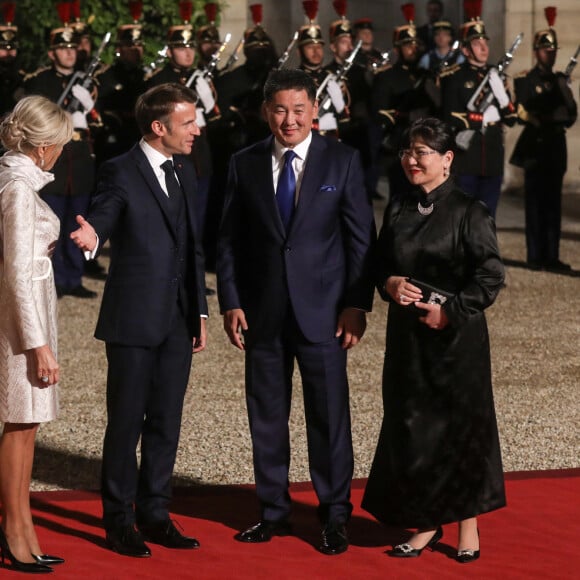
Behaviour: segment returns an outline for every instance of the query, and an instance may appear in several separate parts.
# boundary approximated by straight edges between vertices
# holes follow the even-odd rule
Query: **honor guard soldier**
[[[560,272],[571,270],[569,265],[559,260],[559,247],[561,232],[561,206],[563,178],[567,168],[566,128],[570,127],[577,119],[577,106],[569,86],[571,70],[564,73],[553,71],[558,49],[556,32],[553,27],[556,16],[556,7],[546,7],[545,12],[549,27],[535,33],[533,45],[536,61],[534,68],[516,76],[514,81],[518,120],[524,126],[509,162],[524,169],[527,263],[530,268],[536,270],[543,269]]]
[[[209,2],[204,5],[204,9],[206,16],[207,23],[199,27],[196,32],[196,40],[198,52],[198,66],[201,68],[208,66],[210,64],[212,57],[220,47],[222,43],[220,39],[219,31],[216,25],[216,21],[219,9],[219,5],[213,2]]]
[[[376,122],[370,125],[371,145],[374,155],[378,155],[381,145],[386,154],[387,172],[390,196],[399,195],[405,192],[410,186],[403,172],[398,155],[403,134],[413,121],[419,118],[432,115],[437,103],[437,93],[434,81],[426,70],[418,68],[419,48],[416,28],[414,23],[415,9],[411,2],[401,6],[407,24],[395,28],[393,36],[393,44],[397,59],[393,66],[376,75],[371,98],[371,114]]]
[[[15,15],[16,2],[3,2],[2,5],[4,24],[0,25],[0,117],[12,110],[18,98],[17,92],[19,92],[25,73],[18,69],[17,61],[18,49],[18,28],[13,24]]]
[[[460,28],[460,39],[466,60],[463,64],[450,67],[440,75],[441,83],[443,116],[445,121],[458,132],[456,139],[459,150],[454,161],[458,185],[463,190],[486,204],[491,215],[495,217],[500,194],[504,168],[504,125],[513,126],[516,121],[515,109],[497,68],[488,66],[489,47],[484,22],[480,19],[481,1],[465,0],[465,13],[468,19]],[[487,96],[492,98],[491,104],[486,106]]]
[[[112,64],[101,67],[96,75],[99,86],[97,105],[105,128],[99,135],[98,146],[96,148],[98,164],[127,151],[140,137],[140,132],[136,124],[134,111],[136,100],[145,90],[143,62],[143,30],[140,21],[142,13],[142,1],[136,0],[128,3],[134,23],[118,25],[116,36],[116,58]]]
[[[212,168],[212,160],[207,131],[207,124],[218,119],[219,115],[213,89],[203,75],[195,75],[196,68],[194,65],[196,53],[195,32],[190,22],[193,10],[193,5],[191,1],[181,1],[179,5],[180,15],[183,24],[170,27],[167,40],[167,54],[170,61],[163,67],[154,71],[146,80],[146,88],[166,83],[176,83],[189,86],[195,91],[199,99],[196,108],[196,122],[200,129],[200,134],[195,140],[191,155],[195,167],[197,178],[196,217],[198,221],[198,232],[203,232],[207,208]],[[208,294],[215,291],[207,289]]]
[[[77,45],[77,61],[75,66],[76,70],[84,71],[89,63],[93,52],[92,32],[89,24],[81,20],[81,4],[80,0],[73,0],[71,3],[71,13],[73,18],[71,25],[75,33]]]
[[[328,73],[323,69],[324,51],[325,42],[320,27],[316,22],[319,4],[318,0],[304,0],[303,5],[304,11],[309,20],[309,23],[301,27],[298,32],[297,48],[300,61],[298,68],[309,74],[318,88],[325,78]]]
[[[442,0],[428,0],[426,7],[428,22],[425,24],[417,28],[417,34],[420,45],[420,51],[423,52],[431,50],[436,47],[435,38],[435,32],[436,28],[435,23],[439,22],[443,20],[443,4]]]
[[[50,33],[48,55],[53,64],[26,76],[24,80],[24,92],[29,95],[42,95],[57,103],[61,102],[63,108],[71,112],[75,129],[72,140],[64,146],[63,152],[53,169],[55,180],[41,190],[40,194],[59,218],[61,223],[60,236],[53,255],[53,264],[56,287],[58,296],[70,295],[81,298],[94,298],[97,294],[81,285],[85,258],[68,235],[78,227],[76,220],[77,214],[85,215],[95,183],[95,163],[88,123],[97,96],[78,83],[67,90],[75,69],[77,50],[75,31],[69,24],[70,14],[70,4],[59,3],[59,14],[64,26],[53,29]]]
[[[372,19],[368,18],[361,18],[354,21],[352,26],[353,34],[353,43],[356,44],[359,40],[362,41],[361,49],[357,54],[355,60],[355,64],[361,66],[372,74],[377,68],[383,66],[384,56],[374,45],[374,29]]]

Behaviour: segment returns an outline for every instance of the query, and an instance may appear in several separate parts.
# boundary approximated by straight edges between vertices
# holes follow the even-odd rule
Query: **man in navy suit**
[[[175,84],[162,84],[139,96],[136,106],[136,119],[143,137],[129,152],[103,164],[87,222],[81,215],[76,218],[81,227],[70,235],[81,249],[94,254],[110,239],[111,260],[95,336],[105,341],[108,362],[107,403],[108,420],[103,447],[102,496],[107,544],[113,550],[125,555],[143,557],[151,555],[146,540],[172,548],[194,548],[200,546],[196,539],[183,536],[169,518],[170,484],[178,443],[183,402],[189,376],[192,354],[205,348],[207,306],[205,296],[204,259],[195,225],[194,202],[196,191],[195,169],[187,158],[199,130],[196,124],[196,95],[188,88]],[[137,466],[136,449],[141,437],[141,464]]]
[[[290,498],[288,477],[290,454],[288,419],[290,411],[294,359],[298,362],[303,385],[311,478],[319,500],[319,516],[324,526],[319,550],[326,554],[339,554],[348,548],[346,525],[351,513],[350,492],[353,464],[348,385],[346,369],[347,350],[359,343],[366,326],[366,312],[372,308],[373,286],[369,269],[374,238],[373,212],[364,188],[364,177],[358,153],[345,145],[311,132],[312,122],[317,117],[316,88],[311,77],[302,70],[285,70],[272,72],[264,88],[264,108],[273,136],[232,156],[218,248],[218,293],[226,332],[232,344],[246,353],[246,395],[252,441],[256,487],[261,507],[261,522],[236,536],[240,542],[267,542],[275,535],[289,535]],[[283,202],[290,195],[290,206]]]

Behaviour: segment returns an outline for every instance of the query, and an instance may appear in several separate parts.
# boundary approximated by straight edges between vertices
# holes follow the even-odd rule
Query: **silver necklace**
[[[418,202],[417,207],[418,211],[421,215],[426,216],[430,215],[433,211],[434,207],[433,203],[426,207],[422,206],[420,202]]]

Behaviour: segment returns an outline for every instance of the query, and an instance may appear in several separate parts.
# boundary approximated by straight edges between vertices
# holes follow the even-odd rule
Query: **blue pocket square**
[[[336,191],[336,186],[334,185],[322,185],[319,190],[320,191]]]

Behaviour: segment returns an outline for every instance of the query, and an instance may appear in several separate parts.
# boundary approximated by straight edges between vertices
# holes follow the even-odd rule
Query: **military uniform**
[[[401,56],[394,65],[376,75],[371,97],[371,114],[374,122],[371,126],[371,145],[375,151],[381,144],[386,154],[387,164],[387,173],[390,195],[401,195],[411,187],[404,174],[398,155],[403,134],[413,121],[422,117],[430,116],[434,113],[436,105],[435,84],[427,71],[418,67],[418,62],[407,61]],[[398,27],[394,30],[394,45],[401,48],[403,44],[417,44],[415,26],[411,23]]]
[[[25,73],[18,68],[17,56],[18,44],[18,28],[12,24],[14,17],[15,5],[7,2],[2,5],[4,14],[5,24],[0,25],[0,48],[8,54],[4,57],[0,58],[0,117],[12,110],[18,98],[17,91],[21,86]]]
[[[565,75],[537,64],[532,70],[517,75],[514,81],[518,120],[524,126],[509,162],[524,169],[527,262],[532,269],[542,269],[569,270],[568,266],[559,261],[559,246],[561,230],[561,206],[563,178],[567,168],[566,128],[570,127],[577,119],[577,106]],[[556,51],[555,32],[548,30],[536,34],[536,48],[545,48]]]
[[[70,294],[79,297],[93,297],[97,294],[82,287],[82,276],[84,272],[84,259],[82,254],[68,235],[78,227],[76,220],[77,214],[86,215],[91,195],[95,185],[95,162],[90,131],[86,128],[75,128],[72,140],[64,146],[63,151],[52,171],[56,179],[41,190],[40,194],[59,218],[61,223],[61,233],[53,257],[55,281],[59,295]],[[63,75],[54,65],[41,68],[25,77],[23,84],[24,93],[28,95],[42,95],[57,103],[73,75]],[[54,29],[51,34],[51,50],[61,47],[75,47],[69,28]],[[68,103],[65,99],[62,106],[66,109]]]
[[[454,161],[454,171],[457,175],[458,184],[464,191],[486,203],[491,214],[494,218],[500,194],[504,168],[504,125],[511,126],[516,122],[515,108],[506,92],[508,104],[502,108],[494,99],[497,119],[489,122],[484,119],[484,111],[471,111],[467,108],[469,102],[490,69],[489,65],[477,66],[466,60],[462,65],[457,64],[443,71],[440,76],[442,99],[442,119],[457,131],[457,141],[459,148]],[[472,40],[483,38],[488,40],[483,23],[478,18],[464,24],[461,29],[462,39],[467,46]]]

